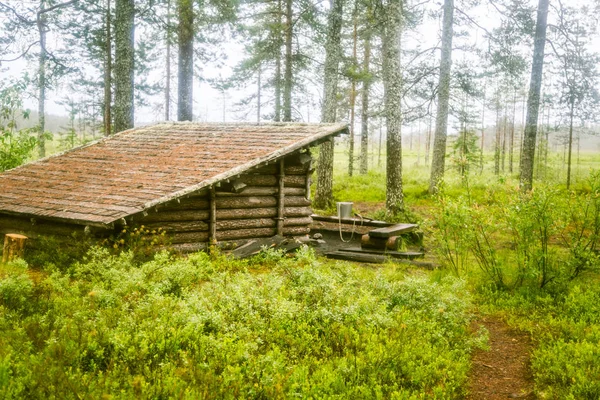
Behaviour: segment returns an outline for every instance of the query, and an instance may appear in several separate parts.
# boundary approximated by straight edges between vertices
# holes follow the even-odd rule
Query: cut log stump
[[[4,242],[2,262],[5,263],[13,260],[16,258],[21,258],[23,255],[26,241],[29,237],[19,234],[6,234]]]

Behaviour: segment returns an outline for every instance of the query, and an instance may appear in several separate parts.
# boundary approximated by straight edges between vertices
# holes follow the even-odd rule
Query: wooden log
[[[284,221],[284,227],[299,226],[307,226],[309,225],[313,222],[311,217],[307,217],[287,218],[287,216]]]
[[[312,215],[312,209],[309,207],[286,207],[284,210],[284,214],[286,218],[289,217],[297,217],[308,216]]]
[[[166,211],[151,212],[146,216],[139,214],[134,218],[134,222],[141,224],[148,224],[156,222],[178,222],[182,221],[209,220],[209,210],[196,210]],[[277,216],[277,208],[273,207],[257,207],[259,208],[239,209],[217,209],[217,220],[226,219],[266,218],[272,218]],[[285,207],[284,214],[286,218],[291,217],[306,217],[312,214],[310,207]]]
[[[24,235],[11,233],[5,235],[3,250],[3,254],[2,261],[4,263],[14,260],[16,258],[22,258],[24,253],[25,245],[28,237]]]
[[[361,248],[355,247],[357,248],[349,248],[339,249],[347,252],[351,252],[369,254],[380,254],[389,256],[394,258],[403,259],[409,259],[424,258],[424,252],[404,251],[395,251],[387,250],[367,249]]]
[[[57,236],[70,237],[74,233],[84,233],[85,226],[73,224],[63,224],[56,222],[49,221],[41,219],[34,219],[1,215],[0,218],[0,234],[17,233],[22,234],[30,238],[34,239],[40,236]],[[93,228],[93,232],[104,230],[100,228]]]
[[[241,229],[218,231],[216,233],[216,237],[218,241],[223,240],[228,240],[252,238],[274,236],[276,232],[276,228],[261,228]],[[206,242],[210,236],[205,230],[204,232],[178,232],[170,235],[171,243],[175,244],[201,242]],[[283,232],[285,236],[296,236],[308,234],[310,232],[310,228],[306,226],[292,226],[290,227],[284,227]]]
[[[216,191],[217,197],[233,197],[256,196],[273,196],[278,195],[279,188],[275,187],[248,186],[238,193]],[[304,188],[297,188],[287,187],[283,189],[286,196],[301,196],[305,197],[306,191]]]
[[[188,221],[203,220],[207,221],[209,218],[209,210],[189,210],[171,211],[163,210],[158,212],[150,211],[145,217],[141,214],[135,215],[133,221],[139,223],[148,224],[156,222],[171,222]],[[217,217],[219,217],[219,212],[217,212]]]
[[[355,218],[342,218],[341,221],[342,224],[346,224],[360,226],[385,227],[394,225],[394,223],[390,223],[388,222],[375,220]],[[340,221],[337,216],[324,216],[313,214],[312,216],[313,220],[318,221],[328,222],[335,223],[339,223]]]
[[[380,264],[385,263],[388,259],[385,255],[373,254],[357,253],[342,251],[335,251],[333,252],[329,252],[324,255],[329,258],[343,260],[365,263],[375,263]]]
[[[366,234],[361,236],[361,247],[366,249],[370,249],[391,250],[396,251],[402,248],[403,244],[403,241],[401,237],[395,236],[388,238],[374,238],[369,235],[370,234]]]
[[[249,186],[270,186],[277,187],[278,183],[278,178],[274,175],[245,175],[241,180]],[[285,186],[290,187],[297,187],[304,188],[306,183],[306,175],[287,175],[284,179]]]
[[[277,235],[282,236],[283,232],[284,220],[284,202],[286,198],[284,189],[285,187],[284,181],[285,177],[285,162],[283,158],[279,161],[279,174],[278,181],[279,179],[278,198],[278,203],[277,226]]]
[[[205,231],[209,231],[209,221],[206,220],[202,221],[167,221],[155,222],[144,224],[145,228],[152,230],[164,229],[167,233],[176,232]]]
[[[276,227],[276,223],[275,219],[271,218],[263,218],[259,219],[245,219],[225,220],[221,220],[217,221],[217,231],[230,230],[242,229],[255,228],[269,228]]]
[[[397,224],[384,228],[380,228],[372,230],[368,233],[371,237],[384,238],[388,238],[394,236],[411,232],[417,229],[419,225],[413,224],[401,223],[403,224]]]
[[[209,241],[211,245],[215,244],[217,240],[216,231],[217,233],[217,228],[216,224],[217,218],[216,209],[217,211],[217,206],[215,190],[214,185],[210,189],[210,209],[209,232]]]
[[[273,175],[278,174],[278,167],[275,163],[270,165],[264,166],[255,169],[251,172],[247,174],[241,175],[242,179],[246,175],[254,174]],[[304,165],[286,165],[285,171],[286,175],[306,175],[310,169],[310,166]]]
[[[168,233],[184,232],[209,231],[209,221],[171,221],[155,222],[144,224],[144,227],[151,230],[163,229]],[[256,218],[252,219],[230,219],[232,220],[218,219],[216,222],[217,231],[226,230],[244,229],[249,228],[276,227],[276,220],[273,218]],[[297,217],[293,218],[285,218],[284,222],[284,226],[309,226],[312,222],[312,218],[308,217]]]

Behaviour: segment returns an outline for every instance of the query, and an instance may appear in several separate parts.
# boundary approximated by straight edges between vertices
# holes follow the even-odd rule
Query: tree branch
[[[66,2],[57,4],[48,8],[43,9],[39,11],[38,10],[38,15],[39,15],[50,12],[56,9],[68,6],[77,2],[79,1],[77,0],[71,0]]]
[[[17,60],[25,56],[33,46],[39,43],[39,41],[34,41],[36,42],[31,43],[28,47],[23,53],[16,57],[12,59],[0,59],[0,62],[12,62]]]

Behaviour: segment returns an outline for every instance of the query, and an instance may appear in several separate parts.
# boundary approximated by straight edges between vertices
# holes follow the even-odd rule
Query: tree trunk
[[[369,74],[370,68],[371,45],[370,32],[367,32],[364,41],[364,49],[363,72],[366,76],[363,82],[361,112],[361,145],[360,168],[360,174],[367,174],[368,170],[368,156],[369,134],[369,102],[370,80]]]
[[[355,129],[355,113],[357,92],[356,89],[356,77],[351,77],[350,103],[350,121],[349,144],[348,169],[348,174],[350,177],[353,175],[354,165]],[[358,5],[358,1],[355,0],[353,15],[353,44],[352,63],[357,66],[357,52],[358,30],[358,22],[357,17]]]
[[[261,120],[261,97],[262,85],[261,81],[262,75],[262,66],[260,62],[259,62],[257,74],[257,123],[260,124]]]
[[[178,121],[193,121],[193,59],[194,19],[193,0],[178,0],[178,14],[179,18],[178,29],[178,46],[179,50],[178,61]]]
[[[429,119],[428,130],[427,134],[425,154],[425,164],[429,166],[429,161],[431,146],[432,125],[432,118],[430,114]]]
[[[40,0],[40,12],[38,12],[36,21],[39,35],[40,48],[38,74],[38,86],[39,91],[38,106],[38,139],[38,154],[40,158],[45,157],[45,111],[46,89],[46,61],[47,57],[46,48],[46,18],[44,14],[45,4],[45,0]]]
[[[170,120],[171,91],[171,44],[172,40],[171,19],[171,1],[167,0],[167,13],[166,34],[165,38],[166,44],[166,50],[165,67],[166,71],[165,82],[165,122]]]
[[[501,127],[499,99],[496,105],[496,131],[494,147],[494,174],[499,176],[500,172],[500,131]]]
[[[115,131],[118,132],[134,127],[134,33],[134,17],[135,11],[134,4],[134,0],[116,0],[115,38],[116,49],[115,56],[115,90],[114,119]]]
[[[452,45],[453,35],[453,24],[454,0],[444,0],[444,7],[443,25],[442,36],[442,44],[439,81],[438,90],[438,103],[436,119],[436,124],[429,190],[430,194],[437,192],[437,186],[444,176],[448,117],[450,90]]]
[[[516,87],[514,91],[513,104],[513,109],[511,125],[510,132],[509,157],[509,171],[512,175],[513,171],[514,149],[515,128],[516,112],[516,98],[517,94]]]
[[[326,45],[326,56],[324,70],[324,96],[321,121],[325,123],[332,123],[336,122],[338,74],[339,65],[342,56],[341,41],[341,32],[344,0],[330,0],[331,10],[328,17],[328,31]],[[333,201],[333,193],[332,191],[333,181],[334,140],[325,141],[320,147],[319,158],[317,169],[317,183],[315,196],[313,204],[318,209],[324,209],[332,205]]]
[[[383,28],[382,46],[383,60],[384,110],[386,118],[387,134],[386,195],[386,208],[390,213],[395,214],[404,210],[404,206],[402,186],[402,154],[401,131],[402,118],[401,114],[402,84],[401,65],[400,61],[401,53],[402,5],[402,0],[392,0],[385,11],[385,22]]]
[[[571,179],[571,175],[572,153],[573,131],[574,105],[574,98],[572,98],[570,102],[570,112],[569,119],[570,117],[569,126],[568,151],[567,168],[567,175],[566,188],[570,190]]]
[[[544,52],[546,39],[547,17],[549,4],[549,0],[539,0],[538,6],[536,28],[534,42],[534,49],[529,92],[527,106],[527,116],[524,136],[522,156],[520,168],[520,182],[521,190],[528,191],[532,188],[535,151],[541,85],[543,76]]]
[[[285,15],[286,19],[285,42],[285,69],[284,82],[283,105],[283,121],[288,122],[292,121],[292,96],[293,76],[292,65],[293,61],[292,54],[293,23],[292,4],[292,0],[286,0],[286,11]]]
[[[484,165],[484,154],[485,132],[485,112],[486,100],[485,95],[486,97],[485,86],[484,89],[482,104],[481,135],[480,157],[480,173],[484,172],[483,171]]]
[[[106,17],[105,15],[106,30],[105,57],[104,74],[104,114],[103,116],[104,136],[110,136],[112,132],[111,103],[112,105],[112,48],[111,17],[111,0],[106,0]]]
[[[274,89],[275,100],[274,111],[274,122],[281,122],[281,53],[282,37],[281,39],[282,14],[283,16],[282,5],[282,0],[278,0],[277,4],[276,23],[277,28],[275,40],[277,44],[276,48],[277,50],[275,54],[275,66]]]
[[[3,252],[2,262],[4,263],[12,261],[17,258],[23,257],[26,242],[28,237],[18,234],[6,234],[4,243]]]

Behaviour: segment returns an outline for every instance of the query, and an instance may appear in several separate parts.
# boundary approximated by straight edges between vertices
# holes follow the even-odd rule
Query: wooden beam
[[[395,224],[383,221],[373,220],[366,218],[361,219],[359,218],[342,218],[341,221],[342,224],[354,224],[358,226],[383,227],[389,227]],[[338,223],[339,221],[338,217],[334,216],[324,216],[313,214],[310,216],[316,221]]]
[[[285,185],[284,181],[285,177],[285,163],[284,158],[281,158],[279,162],[279,174],[278,181],[279,179],[278,199],[278,204],[277,227],[277,235],[283,235],[284,219],[285,195]]]
[[[210,245],[215,245],[217,241],[217,237],[216,233],[217,229],[216,223],[217,219],[216,209],[217,210],[216,198],[215,187],[211,185],[210,192],[210,215],[209,230],[210,228],[209,237],[209,241]]]

